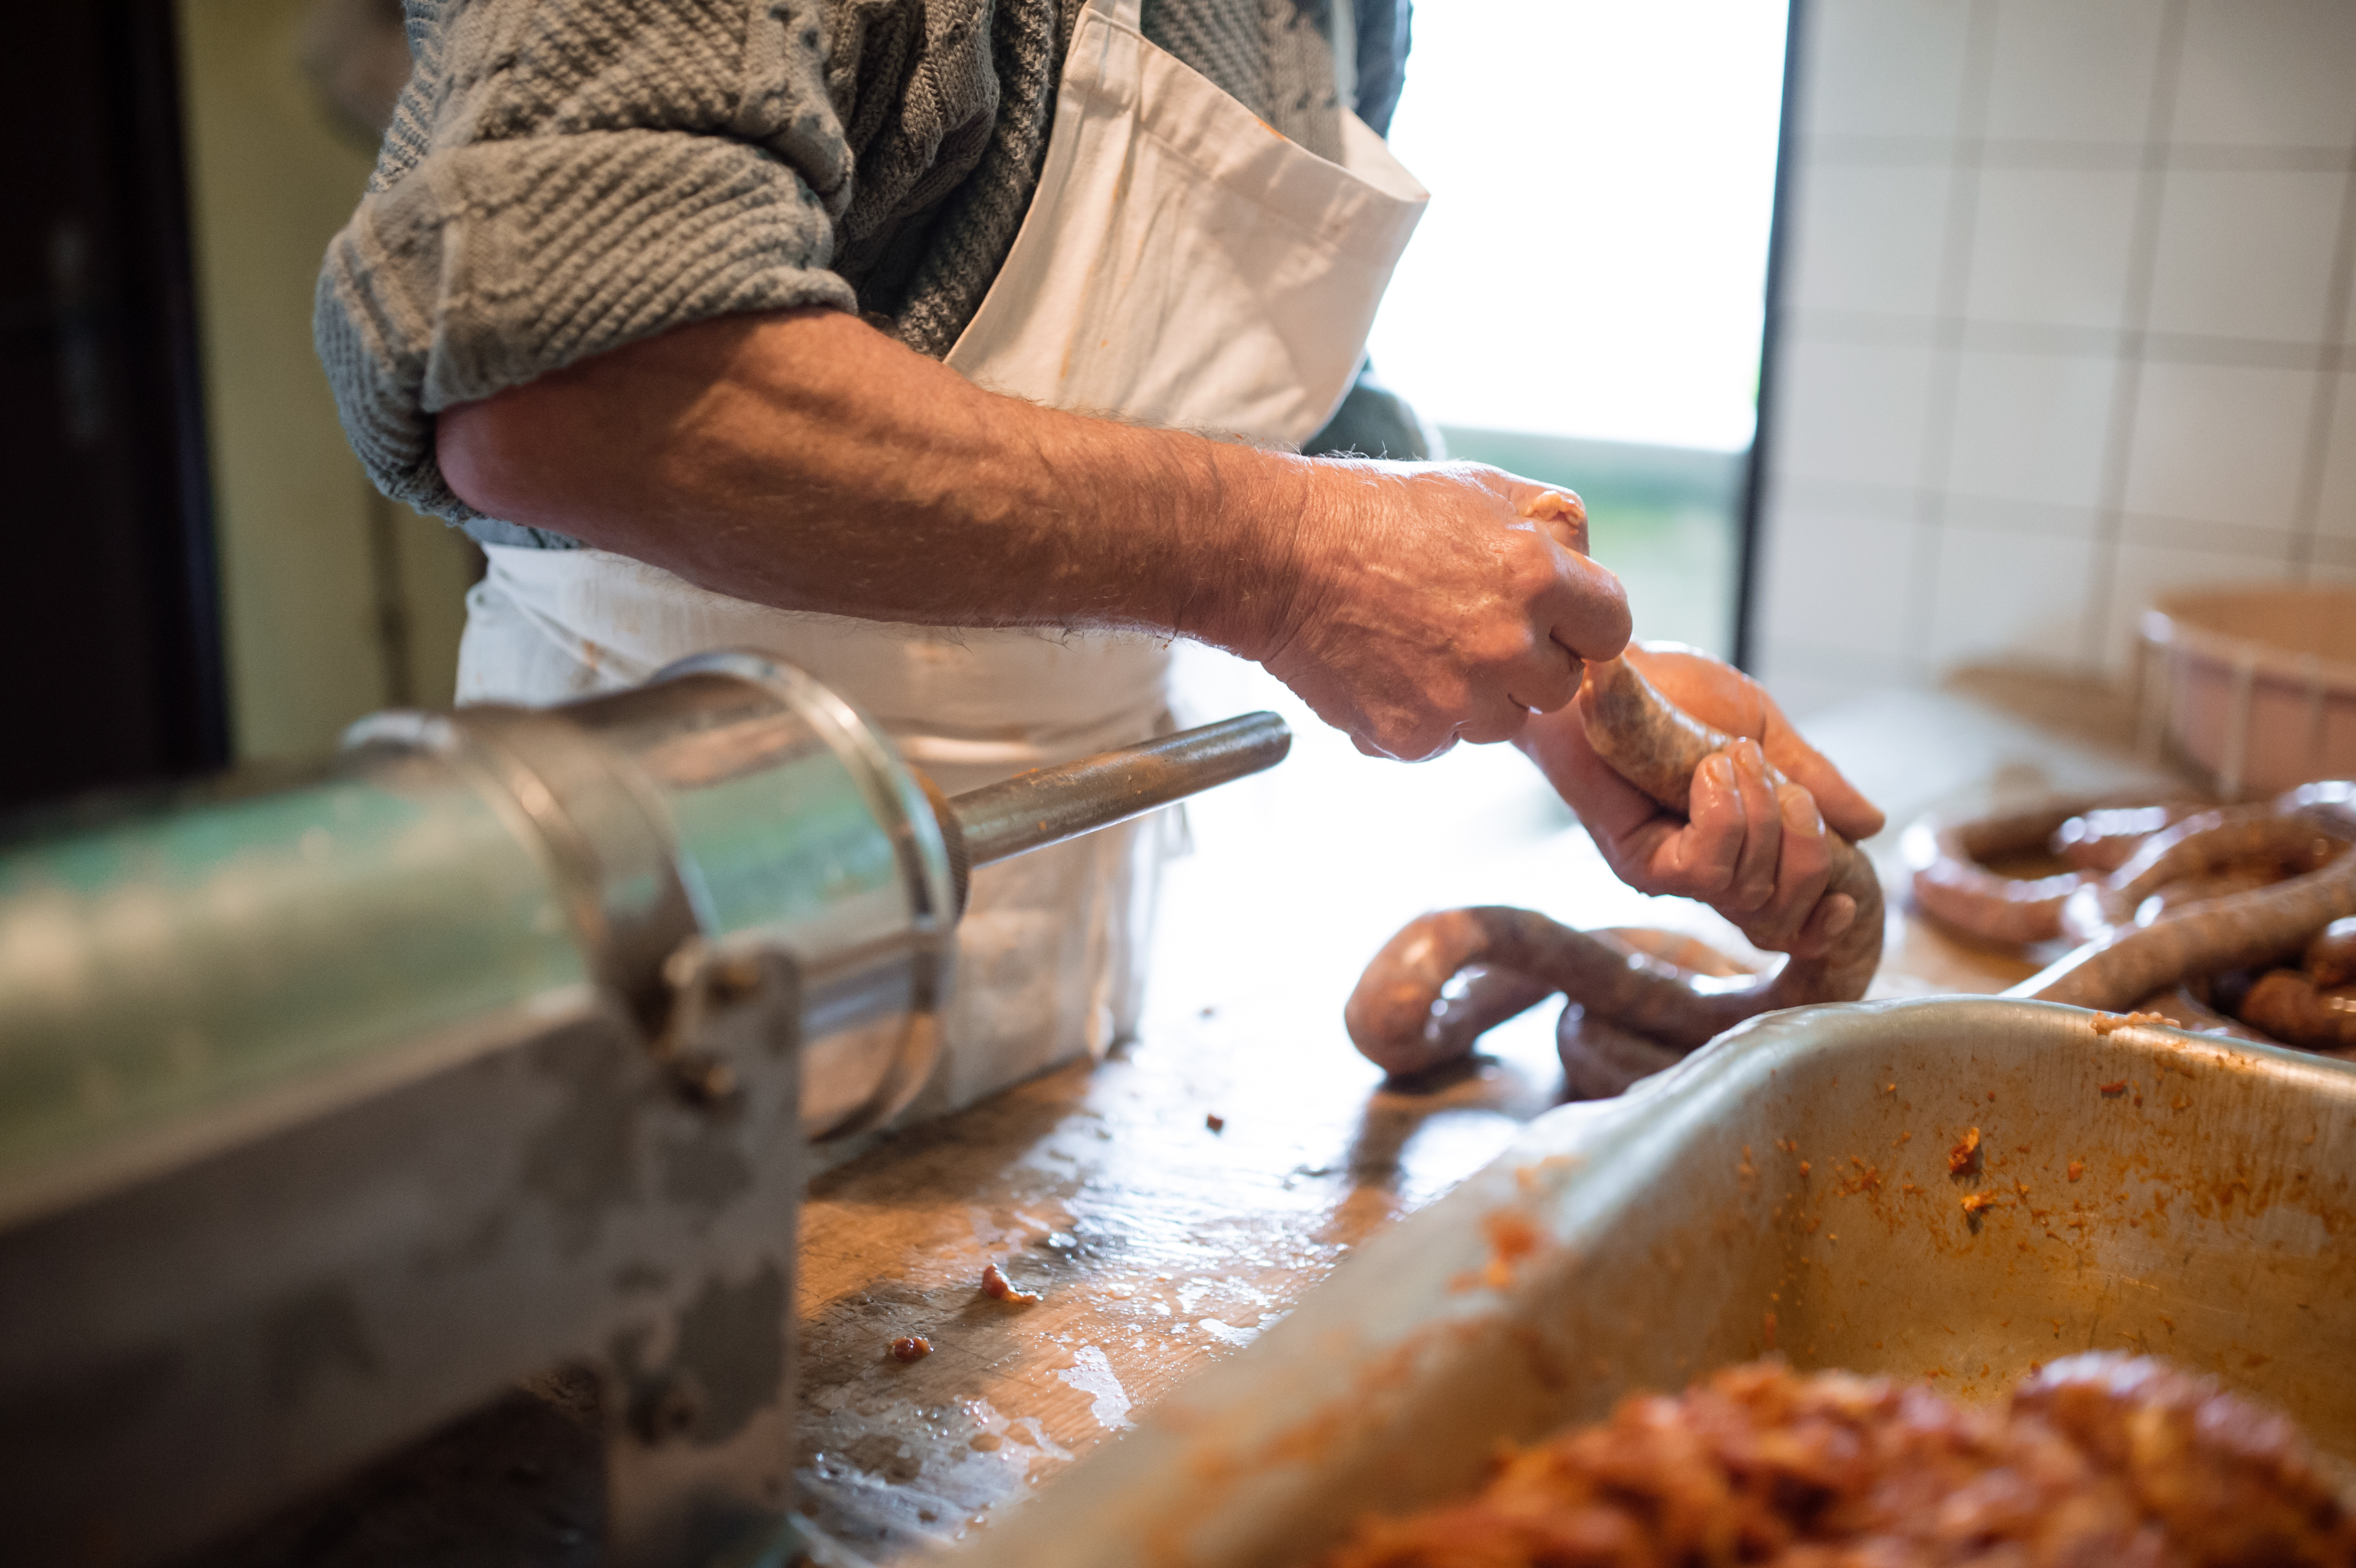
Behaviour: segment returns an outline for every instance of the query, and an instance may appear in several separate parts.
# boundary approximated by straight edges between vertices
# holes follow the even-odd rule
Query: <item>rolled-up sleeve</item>
[[[316,293],[314,335],[348,437],[379,488],[416,508],[464,522],[479,517],[447,488],[434,458],[434,416],[622,344],[711,316],[815,304],[854,309],[852,290],[829,268],[849,176],[849,151],[824,85],[825,50],[817,5],[765,0],[695,5],[653,0],[474,0],[411,9],[417,69],[366,197],[329,247]]]

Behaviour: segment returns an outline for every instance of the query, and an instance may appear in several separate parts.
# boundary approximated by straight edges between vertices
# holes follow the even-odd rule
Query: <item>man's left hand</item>
[[[1845,895],[1826,896],[1829,869],[1826,827],[1855,842],[1881,830],[1884,816],[1796,732],[1762,687],[1731,667],[1690,648],[1631,645],[1624,655],[1674,706],[1736,739],[1697,769],[1685,815],[1665,810],[1613,771],[1586,741],[1582,698],[1558,712],[1534,719],[1517,741],[1578,814],[1616,874],[1641,891],[1696,898],[1727,916],[1758,947],[1804,956],[1820,956],[1856,917],[1855,902]],[[1764,764],[1772,763],[1788,782],[1779,786],[1768,783]]]

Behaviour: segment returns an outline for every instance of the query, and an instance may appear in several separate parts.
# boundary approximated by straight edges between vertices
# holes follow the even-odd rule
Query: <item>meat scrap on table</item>
[[[985,1266],[980,1290],[986,1296],[1017,1305],[1033,1305],[1043,1299],[1039,1293],[1016,1289],[998,1264],[992,1262]]]

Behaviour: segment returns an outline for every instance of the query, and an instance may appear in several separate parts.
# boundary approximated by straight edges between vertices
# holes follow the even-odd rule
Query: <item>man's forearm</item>
[[[1577,657],[1610,657],[1627,639],[1627,608],[1616,581],[1584,557],[1584,516],[1576,500],[1489,468],[1310,459],[1062,412],[988,392],[841,314],[811,311],[720,320],[680,328],[440,415],[436,453],[452,490],[485,514],[572,535],[740,599],[873,619],[975,626],[1028,624],[1141,628],[1195,637],[1259,661],[1370,752],[1412,758],[1518,733],[1531,711],[1560,708],[1576,689]]]
[[[1301,460],[1190,435],[1076,416],[991,393],[841,312],[811,311],[712,321],[666,333],[441,416],[436,451],[452,489],[484,513],[556,530],[665,568],[711,589],[780,607],[962,626],[1036,624],[1141,627],[1192,635],[1258,658],[1286,618],[1290,540],[1321,500]]]

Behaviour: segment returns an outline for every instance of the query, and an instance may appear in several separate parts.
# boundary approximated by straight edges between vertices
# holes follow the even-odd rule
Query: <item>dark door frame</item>
[[[8,667],[0,696],[0,810],[217,770],[230,760],[230,726],[203,395],[174,0],[84,0],[32,15],[5,69],[16,151],[6,190],[16,228],[0,245],[0,393],[11,413],[0,442],[12,475],[6,581],[0,581],[0,655]]]
[[[1762,553],[1762,521],[1767,486],[1776,378],[1783,329],[1790,230],[1794,220],[1794,187],[1797,166],[1802,84],[1800,65],[1805,15],[1804,0],[1789,0],[1776,165],[1766,269],[1754,433],[1746,462],[1740,502],[1733,663],[1745,671],[1756,674],[1758,582]]]

